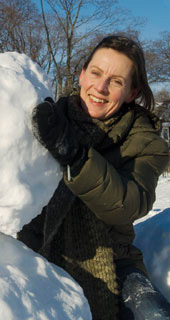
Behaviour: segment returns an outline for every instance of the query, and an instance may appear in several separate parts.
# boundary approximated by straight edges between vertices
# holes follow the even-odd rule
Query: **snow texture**
[[[37,142],[32,133],[31,128],[31,113],[34,106],[42,101],[47,96],[52,96],[49,79],[42,70],[25,55],[16,53],[8,52],[0,55],[0,94],[1,100],[0,135],[1,139],[0,144],[0,216],[0,231],[13,236],[27,223],[34,217],[41,212],[41,208],[47,203],[56,188],[61,177],[61,172],[59,165],[41,145]]]

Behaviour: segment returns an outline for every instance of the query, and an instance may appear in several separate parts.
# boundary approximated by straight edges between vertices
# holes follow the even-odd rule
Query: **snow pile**
[[[135,226],[136,238],[134,243],[143,253],[144,257],[144,261],[146,265],[149,275],[152,281],[159,289],[167,299],[170,303],[170,176],[166,178],[160,177],[159,183],[156,190],[157,198],[152,210],[147,216],[137,221],[137,223]]]
[[[90,320],[91,318],[90,312],[87,301],[84,296],[81,288],[64,270],[50,263],[39,255],[35,253],[19,241],[9,236],[0,234],[0,319],[13,320],[53,320],[66,320],[70,319],[75,320]]]
[[[0,182],[0,231],[13,236],[18,231],[35,216],[41,212],[41,208],[47,203],[56,188],[61,177],[61,172],[58,164],[42,146],[35,139],[31,131],[31,114],[33,107],[40,102],[47,96],[52,96],[50,85],[50,81],[43,71],[24,54],[8,53],[0,54],[0,93],[1,101],[0,108],[1,112],[0,123]]]

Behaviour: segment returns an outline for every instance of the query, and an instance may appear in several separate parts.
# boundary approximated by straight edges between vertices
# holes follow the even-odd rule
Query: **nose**
[[[99,92],[104,94],[108,94],[108,80],[104,79],[102,79],[100,78],[95,84],[95,89]]]

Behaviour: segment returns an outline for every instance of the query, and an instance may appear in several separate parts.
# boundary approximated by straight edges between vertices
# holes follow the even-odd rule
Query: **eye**
[[[120,79],[118,79],[114,78],[116,79],[111,79],[110,83],[112,84],[116,84],[120,86],[123,86],[123,81]]]
[[[115,80],[116,83],[122,85],[123,84],[121,80]]]
[[[92,70],[91,73],[92,75],[99,76],[100,74],[100,72],[96,70]]]

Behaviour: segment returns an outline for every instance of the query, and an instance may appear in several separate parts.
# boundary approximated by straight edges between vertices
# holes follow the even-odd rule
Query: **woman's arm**
[[[147,214],[150,211],[155,200],[155,190],[159,176],[163,171],[167,164],[169,159],[166,145],[164,144],[163,140],[159,138],[151,141],[139,156],[132,159],[124,164],[121,169],[117,170],[102,156],[98,152],[91,148],[88,154],[88,158],[80,173],[69,182],[65,175],[65,182],[72,192],[84,202],[98,218],[111,225],[120,225],[132,223],[137,219]],[[133,167],[133,171],[129,168]]]

